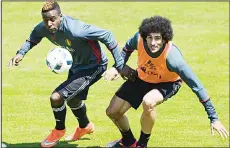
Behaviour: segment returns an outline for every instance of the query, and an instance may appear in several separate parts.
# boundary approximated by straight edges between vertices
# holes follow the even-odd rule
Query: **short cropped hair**
[[[43,6],[42,9],[42,13],[43,13],[53,10],[57,10],[58,13],[61,14],[61,10],[59,5],[56,1],[52,0],[47,0]]]
[[[141,36],[145,41],[146,39],[146,37],[151,33],[160,33],[162,35],[162,39],[167,42],[172,40],[173,38],[173,30],[171,25],[171,21],[166,18],[159,16],[153,16],[155,17],[146,18],[144,19],[139,27],[139,32]]]

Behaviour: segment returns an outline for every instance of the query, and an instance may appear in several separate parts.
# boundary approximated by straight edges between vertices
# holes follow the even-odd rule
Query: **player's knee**
[[[115,120],[122,116],[122,114],[118,111],[116,111],[111,108],[107,108],[106,111],[106,115],[110,118]]]
[[[153,100],[155,99],[145,96],[143,99],[142,105],[143,107],[143,111],[145,112],[149,112],[150,113],[153,109],[154,111],[154,107],[156,106],[157,103]]]
[[[145,112],[150,112],[155,109],[153,108],[155,107],[163,102],[163,97],[161,93],[157,90],[152,90],[152,91],[148,93],[144,96],[142,104],[144,111]]]
[[[51,105],[54,106],[62,105],[64,101],[63,100],[60,95],[56,92],[54,92],[50,97]]]
[[[155,100],[153,100],[155,99],[147,96],[146,95],[143,99],[142,105],[145,107],[150,107],[148,108],[153,107],[157,104],[156,103]]]
[[[111,118],[112,114],[112,110],[108,107],[106,110],[106,115]]]
[[[71,108],[77,108],[82,104],[82,100],[76,98],[72,98],[74,99],[71,99],[67,101],[67,105]]]

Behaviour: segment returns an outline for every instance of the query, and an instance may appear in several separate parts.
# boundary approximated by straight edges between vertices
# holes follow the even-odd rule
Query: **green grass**
[[[229,6],[227,2],[223,3],[213,2],[209,3],[201,2],[123,2],[60,2],[62,10],[66,14],[97,26],[111,30],[115,35],[120,47],[124,45],[127,39],[133,35],[137,30],[143,18],[155,15],[161,15],[171,19],[174,30],[174,42],[181,50],[185,59],[207,90],[212,99],[220,119],[229,131],[229,14]],[[43,2],[2,2],[2,141],[8,144],[9,147],[39,147],[41,142],[54,126],[54,121],[52,112],[49,101],[49,96],[53,89],[62,82],[66,78],[66,74],[56,75],[49,71],[45,63],[45,58],[48,51],[55,46],[46,39],[29,52],[23,60],[20,66],[9,70],[6,66],[7,63],[28,37],[34,26],[41,21],[41,17],[40,12]],[[216,135],[213,138],[210,133],[209,125],[209,121],[203,107],[199,102],[195,94],[185,84],[181,89],[178,94],[163,104],[157,107],[158,114],[158,118],[149,142],[149,146],[156,147],[229,147],[229,139],[223,139]],[[114,82],[107,82],[101,80],[91,87],[86,103],[88,108],[88,115],[91,121],[95,123],[96,129],[95,133],[87,136],[79,141],[70,143],[60,142],[56,147],[69,147],[104,146],[108,142],[120,138],[120,134],[116,128],[106,115],[105,111],[113,94],[123,82],[121,79]],[[127,112],[133,132],[136,138],[139,138],[140,128],[139,118],[141,117],[142,107],[137,110],[132,109]],[[67,134],[71,133],[78,124],[68,107],[66,122],[67,130]],[[128,63],[134,68],[136,65],[136,53],[133,54]],[[113,60],[111,54],[105,49],[110,61],[109,65],[113,65]]]

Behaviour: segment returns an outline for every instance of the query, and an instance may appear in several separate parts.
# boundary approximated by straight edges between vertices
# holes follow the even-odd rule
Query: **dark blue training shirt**
[[[70,51],[73,57],[73,64],[71,68],[72,72],[76,72],[83,69],[87,69],[95,67],[98,65],[104,65],[108,63],[108,60],[106,56],[99,43],[99,41],[103,43],[111,52],[115,61],[115,66],[119,71],[123,67],[124,61],[121,55],[119,50],[118,45],[113,35],[110,31],[103,29],[97,27],[89,24],[87,24],[82,21],[73,18],[69,16],[63,15],[61,21],[58,31],[54,35],[47,30],[43,21],[37,25],[31,33],[29,38],[26,41],[21,48],[17,53],[24,55],[31,49],[41,41],[44,36],[54,44],[62,47]]]

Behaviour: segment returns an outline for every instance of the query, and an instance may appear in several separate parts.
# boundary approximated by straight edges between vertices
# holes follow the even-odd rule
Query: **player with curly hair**
[[[18,66],[20,61],[23,59],[27,52],[40,42],[45,37],[54,44],[69,50],[73,58],[73,63],[68,76],[67,80],[60,84],[52,93],[50,97],[50,100],[56,124],[55,128],[52,131],[41,143],[42,147],[54,147],[60,139],[65,135],[66,127],[65,128],[66,110],[66,104],[70,107],[79,124],[76,129],[71,135],[66,137],[66,141],[72,141],[79,140],[81,137],[94,131],[94,124],[89,119],[86,113],[86,106],[83,100],[87,99],[89,88],[100,79],[101,79],[102,75],[109,79],[113,79],[117,76],[119,76],[119,72],[123,67],[124,61],[120,53],[117,42],[110,31],[102,29],[66,15],[62,14],[58,3],[52,0],[47,0],[43,6],[41,13],[43,20],[34,28],[29,37],[23,45],[17,52],[16,56],[11,59],[9,63],[9,68],[13,66]],[[115,62],[114,67],[107,70],[108,59],[105,54],[100,45],[99,42],[103,43],[109,50],[113,56]]]
[[[137,50],[138,54],[138,68],[135,70],[126,65],[121,72],[121,76],[128,79],[117,91],[113,97],[106,111],[107,116],[111,119],[121,132],[122,139],[111,142],[107,144],[107,147],[146,147],[152,131],[152,129],[156,120],[156,107],[176,94],[182,85],[182,80],[188,85],[197,96],[204,107],[207,113],[211,123],[212,135],[214,129],[223,137],[227,137],[228,133],[225,128],[219,120],[214,107],[204,87],[189,67],[184,60],[180,51],[172,41],[173,37],[173,30],[171,26],[171,21],[166,18],[159,16],[154,16],[143,20],[139,28],[139,31],[130,39],[126,43],[125,47],[123,48],[122,55],[126,63],[134,50]],[[136,110],[140,105],[142,103],[143,111],[140,121],[141,123],[141,131],[139,140],[136,141],[129,125],[128,119],[125,115],[126,111],[132,107]]]

